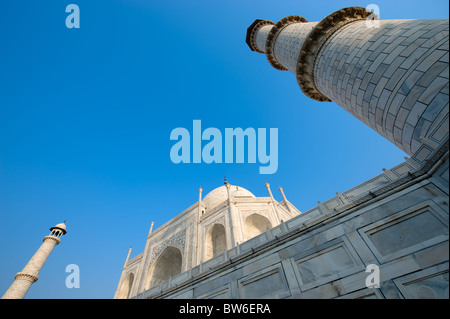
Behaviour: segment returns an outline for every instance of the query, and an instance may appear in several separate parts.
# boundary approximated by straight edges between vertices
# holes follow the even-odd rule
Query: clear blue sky
[[[281,185],[290,201],[303,211],[369,179],[402,162],[404,153],[333,103],[314,102],[302,94],[292,73],[278,71],[270,66],[264,55],[250,51],[245,42],[246,28],[257,18],[276,21],[288,15],[297,14],[315,22],[338,9],[353,5],[366,6],[373,2],[347,1],[175,0],[154,1],[148,0],[50,0],[46,1],[0,1],[0,257],[0,296],[4,293],[42,242],[50,227],[66,219],[68,233],[56,248],[28,294],[27,298],[113,298],[129,246],[133,246],[132,258],[143,251],[151,220],[157,228],[197,201],[199,187],[204,188],[204,195],[222,184],[225,174],[231,184],[245,187],[257,196],[267,196],[264,182],[268,181],[277,200],[282,200],[277,188]],[[279,128],[279,168],[274,175],[259,175],[258,164],[173,164],[170,159],[170,132],[178,126],[192,130],[193,119],[201,119],[203,127],[230,128]],[[377,1],[381,19],[448,18],[448,2],[443,0],[421,1]],[[71,3],[79,5],[81,16],[81,29],[67,29],[65,7]],[[67,264],[78,264],[81,274],[80,289],[68,289],[65,285]]]

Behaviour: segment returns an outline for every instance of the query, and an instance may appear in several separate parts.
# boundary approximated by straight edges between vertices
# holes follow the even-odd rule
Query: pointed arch
[[[265,217],[259,214],[255,213],[250,215],[245,219],[245,237],[247,240],[252,238],[266,231],[271,228],[272,228],[272,225],[270,221]]]
[[[164,250],[159,256],[153,264],[149,271],[148,278],[148,283],[146,288],[148,289],[161,283],[162,282],[169,280],[169,278],[173,277],[181,273],[182,267],[182,255],[181,251],[177,248],[172,246],[167,246]]]
[[[225,227],[221,224],[215,224],[208,232],[206,238],[206,243],[205,260],[208,260],[224,252],[227,248]]]
[[[129,273],[128,275],[121,285],[118,296],[118,299],[128,299],[130,296],[131,289],[134,281],[134,275],[133,273]]]

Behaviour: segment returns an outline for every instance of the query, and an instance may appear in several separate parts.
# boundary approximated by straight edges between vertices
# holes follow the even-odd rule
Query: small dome
[[[63,234],[66,234],[66,226],[64,222],[62,223],[60,223],[56,225],[55,226],[50,228],[50,230],[57,229],[58,229],[62,230]]]
[[[227,187],[224,185],[213,190],[206,195],[203,200],[202,200],[208,210],[209,210],[217,206],[223,202],[228,199]],[[230,193],[231,197],[240,196],[251,197],[255,197],[251,192],[240,186],[230,185]]]
[[[65,223],[60,223],[56,225],[55,228],[59,228],[65,230],[66,230],[66,226]]]

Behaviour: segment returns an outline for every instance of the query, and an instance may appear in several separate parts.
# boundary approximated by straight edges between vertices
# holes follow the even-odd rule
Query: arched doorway
[[[206,245],[205,260],[208,260],[226,251],[227,247],[226,242],[225,227],[221,224],[215,224],[208,232],[206,238]]]
[[[182,265],[182,256],[181,251],[177,248],[171,246],[167,246],[157,259],[151,269],[151,276],[149,281],[148,288],[155,286],[162,282],[169,280],[170,277],[173,277],[181,273]]]
[[[272,228],[272,225],[270,221],[265,217],[259,214],[254,213],[246,218],[245,223],[245,237],[247,240],[252,238],[266,231],[271,228]]]
[[[132,273],[130,273],[123,282],[119,291],[118,298],[119,299],[128,299],[130,296],[130,294],[132,286],[134,279],[134,274]]]

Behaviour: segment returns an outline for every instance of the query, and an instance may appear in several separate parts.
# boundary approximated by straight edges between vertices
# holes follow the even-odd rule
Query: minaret
[[[23,299],[28,291],[32,284],[38,280],[38,275],[43,266],[48,258],[54,247],[60,243],[60,237],[66,234],[66,226],[64,222],[50,228],[50,235],[43,237],[43,243],[26,265],[23,270],[15,275],[15,280],[3,296],[2,299]]]
[[[448,19],[374,20],[374,14],[367,9],[360,7],[349,7],[334,12],[318,22],[308,22],[305,18],[296,15],[285,17],[276,23],[266,20],[255,20],[248,29],[246,41],[251,50],[265,54],[270,64],[278,70],[289,70],[296,76],[298,84],[306,96],[318,101],[333,101],[393,143],[409,155],[415,154],[426,140],[431,141],[437,145],[448,138],[449,69],[449,51],[448,38],[449,24]]]

